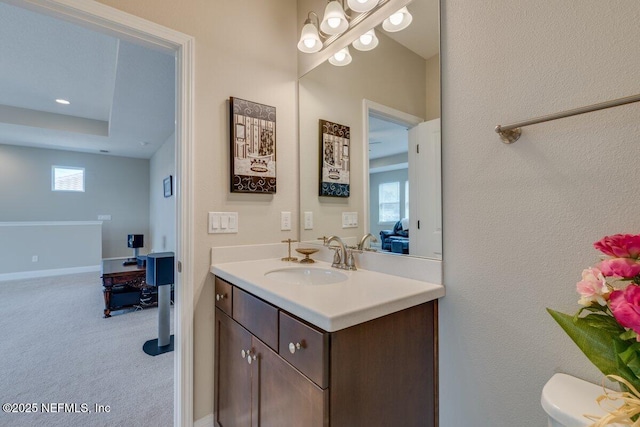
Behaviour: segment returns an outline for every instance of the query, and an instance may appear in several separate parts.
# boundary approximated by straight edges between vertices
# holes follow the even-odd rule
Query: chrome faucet
[[[334,246],[329,246],[329,248],[335,251],[332,267],[348,270],[356,270],[353,254],[354,249],[346,247],[344,243],[339,236],[330,236],[326,241],[325,245],[329,245],[333,241],[337,242],[340,245],[338,247]]]
[[[364,245],[367,239],[369,238],[371,242],[378,242],[377,238],[372,234],[370,233],[366,233],[361,239],[357,247],[358,250],[368,250],[364,248]],[[368,249],[371,250],[373,249]]]

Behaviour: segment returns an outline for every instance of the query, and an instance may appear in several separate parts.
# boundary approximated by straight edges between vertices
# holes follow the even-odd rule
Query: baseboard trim
[[[0,274],[0,282],[2,281],[26,279],[71,274],[101,271],[101,265],[95,265],[93,266],[89,266],[65,268],[44,270],[27,271],[11,273]]]
[[[214,417],[213,413],[212,413],[194,422],[194,427],[214,427]]]

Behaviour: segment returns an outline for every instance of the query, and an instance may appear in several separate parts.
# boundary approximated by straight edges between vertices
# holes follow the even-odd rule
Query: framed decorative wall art
[[[170,174],[168,177],[164,178],[163,183],[164,198],[171,197],[173,193],[172,191],[173,189],[172,177]]]
[[[230,102],[231,137],[230,146],[230,156],[231,160],[230,173],[231,192],[248,193],[276,193],[276,108],[237,98],[231,97]]]
[[[321,119],[319,123],[320,131],[320,183],[319,196],[344,197],[349,197],[350,193],[350,181],[349,177],[350,171],[350,127],[327,121]]]

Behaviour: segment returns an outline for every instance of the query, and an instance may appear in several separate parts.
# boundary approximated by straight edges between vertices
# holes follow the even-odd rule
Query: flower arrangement
[[[623,392],[616,394],[606,393],[598,399],[599,402],[606,399],[623,401],[623,406],[613,408],[608,415],[599,419],[595,426],[601,426],[617,423],[627,425],[640,426],[640,395],[638,391],[640,387],[640,235],[618,234],[607,236],[594,243],[594,247],[607,256],[595,266],[583,270],[582,279],[575,285],[580,297],[578,303],[583,306],[572,316],[549,309],[547,310],[593,364],[606,376],[619,383]]]

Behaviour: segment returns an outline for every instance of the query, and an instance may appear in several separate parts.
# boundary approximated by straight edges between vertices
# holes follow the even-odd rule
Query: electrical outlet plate
[[[290,231],[291,229],[291,212],[281,212],[281,230],[284,231]]]
[[[238,212],[208,212],[208,234],[223,234],[238,233]]]
[[[309,211],[305,211],[307,212],[304,212],[304,229],[307,230],[312,230],[313,228],[313,212]]]

